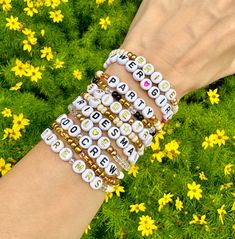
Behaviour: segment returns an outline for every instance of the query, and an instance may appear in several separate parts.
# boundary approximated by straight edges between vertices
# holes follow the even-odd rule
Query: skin
[[[227,1],[207,0],[203,1],[189,0],[182,1],[178,0],[171,1],[167,0],[144,0],[141,5],[131,25],[127,35],[121,47],[133,52],[138,55],[142,55],[159,70],[177,91],[179,99],[189,92],[207,85],[225,76],[234,74],[235,70],[234,54],[235,50],[235,19],[234,0]],[[9,239],[55,239],[76,239],[81,237],[86,227],[99,209],[105,197],[105,193],[93,190],[81,179],[80,175],[73,173],[70,165],[61,161],[56,154],[51,151],[49,147],[42,140],[24,156],[17,165],[0,180],[0,238]],[[110,74],[116,74],[123,80],[129,82],[139,95],[145,99],[152,106],[152,102],[140,89],[137,83],[133,83],[130,75],[120,65],[112,65],[106,70]],[[159,109],[155,108],[156,114],[160,117]]]

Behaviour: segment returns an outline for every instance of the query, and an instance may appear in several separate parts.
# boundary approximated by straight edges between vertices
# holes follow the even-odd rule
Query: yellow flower
[[[50,18],[54,19],[53,20],[53,22],[57,22],[57,23],[62,21],[64,16],[61,14],[61,10],[54,10],[56,11],[51,11],[49,12],[50,16]]]
[[[42,74],[39,70],[39,67],[35,67],[31,65],[30,66],[27,70],[27,76],[31,78],[30,79],[33,83],[33,81],[37,82],[39,78],[40,79],[42,78]]]
[[[156,136],[154,137],[155,141],[159,140],[160,139],[164,139],[164,135],[167,133],[163,130],[159,131],[161,132],[158,132]]]
[[[196,216],[198,215],[193,214],[193,219],[188,223],[191,224],[195,224],[204,225],[208,223],[205,221],[206,215],[200,216]]]
[[[108,4],[111,5],[114,1],[115,0],[108,0]]]
[[[106,30],[109,24],[110,26],[111,24],[111,20],[110,22],[109,16],[105,18],[100,18],[100,20],[99,24],[100,24],[102,29]]]
[[[53,9],[59,6],[61,2],[60,0],[45,0],[45,6],[50,7],[54,8]]]
[[[28,40],[23,40],[23,50],[26,51],[31,52],[32,48],[32,47]]]
[[[165,145],[165,150],[164,150],[166,155],[169,159],[173,159],[174,158],[181,153],[178,151],[179,145],[179,144],[176,140],[172,140],[171,142]]]
[[[3,114],[3,117],[12,117],[12,113],[11,109],[7,108],[3,108],[5,109],[0,113]]]
[[[120,192],[125,192],[124,187],[119,185],[115,185],[114,188],[114,190],[117,196],[120,197]]]
[[[82,72],[79,70],[74,70],[73,73],[74,78],[78,79],[79,80],[83,79],[82,78]]]
[[[217,90],[219,89],[216,89],[213,91],[210,89],[207,93],[209,97],[210,101],[212,105],[214,104],[218,104],[219,100],[219,94],[217,94]]]
[[[149,216],[144,216],[144,215],[139,218],[140,221],[139,222],[138,231],[141,231],[141,235],[144,236],[148,236],[153,234],[153,231],[158,229],[158,228],[154,223],[156,222]]]
[[[24,64],[21,60],[17,59],[16,60],[16,66],[15,66],[10,70],[13,71],[14,71],[15,75],[18,76],[23,77],[21,76],[26,75],[26,71],[27,67],[26,64]]]
[[[96,0],[96,4],[99,5],[105,2],[107,0]]]
[[[225,145],[225,141],[229,139],[229,137],[225,135],[224,136],[225,132],[226,131],[222,130],[221,131],[217,129],[216,132],[218,134],[215,134],[215,144],[218,144],[219,146],[219,148],[222,144]]]
[[[46,58],[49,62],[52,58],[53,60],[53,56],[51,47],[44,47],[43,50],[42,48],[40,52],[43,54],[41,54],[41,58]]]
[[[235,211],[235,202],[234,200],[231,210],[234,211]]]
[[[4,140],[9,137],[11,139],[16,140],[22,136],[20,130],[17,128],[11,128],[13,129],[9,128],[5,128],[7,129],[4,129],[4,134],[2,140]]]
[[[208,178],[206,177],[204,172],[203,171],[199,173],[199,178],[202,180],[208,180]]]
[[[41,36],[43,37],[45,34],[45,30],[43,28],[41,31]]]
[[[38,13],[38,10],[34,7],[34,3],[30,1],[27,1],[27,6],[28,7],[24,8],[24,10],[28,16],[32,17],[34,14],[34,13]]]
[[[233,169],[234,165],[230,163],[228,164],[224,167],[224,174],[226,175],[230,175],[233,171]]]
[[[20,113],[18,116],[14,114],[13,117],[13,128],[24,129],[26,125],[29,125],[30,119],[29,121],[26,117],[25,119],[23,113]]]
[[[202,196],[202,189],[200,189],[201,184],[200,186],[200,184],[196,184],[194,181],[192,184],[187,184],[187,186],[189,190],[187,194],[187,196],[189,196],[191,200],[195,197],[198,201]]]
[[[158,200],[159,207],[158,209],[159,213],[163,207],[168,203],[173,201],[172,198],[174,195],[170,193],[166,194],[164,193],[163,197]]]
[[[7,11],[6,12],[10,11],[12,7],[11,2],[11,0],[0,0],[0,4],[2,4],[3,11]]]
[[[215,134],[210,135],[209,137],[205,137],[205,141],[202,143],[202,147],[205,149],[209,148],[208,147],[208,146],[213,147],[215,143]]]
[[[180,212],[183,207],[183,203],[179,198],[178,196],[176,200],[175,201],[175,205],[177,211],[178,209]]]
[[[151,161],[152,163],[155,159],[156,160],[160,162],[162,162],[162,158],[166,155],[165,154],[163,151],[161,151],[159,143],[159,139],[155,137],[155,142],[152,142],[151,147],[154,152],[152,155],[152,159]]]
[[[220,207],[222,208],[217,209],[217,211],[219,215],[219,220],[220,220],[222,224],[224,224],[224,220],[223,222],[225,216],[227,213],[225,209],[224,210],[225,204],[224,204]]]
[[[132,174],[135,178],[139,171],[139,166],[133,164],[132,163],[131,168],[128,172],[128,175],[131,175]]]
[[[4,176],[11,168],[11,164],[9,163],[5,163],[5,160],[2,158],[0,158],[0,171],[2,176]]]
[[[20,89],[23,83],[22,82],[18,82],[18,83],[15,84],[17,85],[10,87],[10,90],[13,90],[11,91],[15,90],[16,91]]]
[[[222,190],[231,188],[233,184],[233,182],[229,182],[231,183],[226,183],[220,186],[220,190],[222,191]]]
[[[63,68],[63,66],[64,62],[59,60],[57,57],[55,64],[54,62],[54,66],[56,69]]]
[[[14,30],[19,31],[21,27],[20,23],[18,21],[18,17],[15,17],[15,18],[12,16],[9,17],[11,18],[6,18],[7,22],[6,25],[6,27],[10,28],[10,30]]]
[[[130,209],[131,207],[130,212],[133,212],[138,213],[140,211],[144,212],[146,209],[145,205],[143,204],[145,203],[139,203],[141,204],[136,204],[130,205]]]
[[[113,193],[111,192],[107,193],[106,192],[105,202],[108,202],[110,198],[111,200],[113,196]]]
[[[85,234],[88,234],[88,231],[91,230],[91,227],[89,223],[85,230]]]

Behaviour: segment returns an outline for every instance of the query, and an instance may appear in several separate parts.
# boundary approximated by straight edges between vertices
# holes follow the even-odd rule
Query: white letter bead
[[[169,100],[174,100],[176,97],[176,91],[172,89],[169,89],[165,94],[166,98]]]
[[[121,136],[116,140],[116,144],[117,144],[119,148],[123,149],[127,147],[129,143],[129,139],[125,136]]]
[[[162,74],[159,72],[155,72],[151,74],[150,78],[153,83],[158,84],[163,80]]]
[[[108,131],[108,137],[112,139],[116,139],[119,138],[120,134],[120,132],[119,128],[115,127],[111,127]]]
[[[96,160],[97,165],[102,168],[105,168],[109,165],[110,161],[109,157],[108,157],[105,155],[101,154]]]
[[[142,141],[146,140],[149,134],[150,134],[148,129],[144,129],[143,131],[139,133],[139,137]]]
[[[46,138],[51,135],[53,134],[52,130],[48,128],[47,128],[41,133],[41,137],[44,141],[45,139]]]
[[[120,171],[118,176],[116,177],[119,179],[123,179],[124,177],[124,173]]]
[[[110,120],[106,118],[102,118],[99,122],[99,126],[101,129],[101,130],[105,131],[109,130],[112,125],[112,124]]]
[[[146,64],[146,59],[142,56],[137,56],[135,60],[135,62],[136,62],[138,67],[141,68]]]
[[[114,114],[118,114],[122,109],[122,105],[118,102],[117,103],[116,101],[112,103],[110,107],[110,109]]]
[[[132,60],[129,60],[125,65],[126,69],[128,72],[132,72],[136,71],[138,67],[136,62]]]
[[[97,140],[102,136],[102,132],[100,128],[96,127],[93,127],[89,132],[89,136],[90,136],[92,140]]]
[[[162,80],[158,85],[159,89],[163,92],[167,92],[170,88],[170,83],[168,81],[164,80]]]
[[[88,148],[87,152],[89,156],[89,157],[94,158],[94,159],[99,157],[101,153],[101,152],[100,148],[96,145],[92,145]]]
[[[130,124],[125,123],[120,127],[120,131],[122,135],[127,136],[132,132],[132,128]]]
[[[152,87],[152,83],[151,80],[146,78],[147,79],[142,80],[140,83],[141,88],[144,90],[148,90]]]
[[[116,54],[112,55],[109,57],[111,63],[113,63],[117,62],[118,55]]]
[[[90,182],[90,187],[95,190],[97,190],[101,188],[103,183],[103,179],[99,177],[95,177],[93,180],[93,181]]]
[[[64,147],[64,145],[63,141],[59,140],[56,140],[52,142],[51,147],[52,151],[57,153],[61,151]]]
[[[97,89],[93,92],[93,96],[97,99],[101,99],[102,97],[105,93],[105,91],[100,89]]]
[[[79,140],[79,144],[82,148],[86,149],[90,147],[92,145],[92,141],[90,137],[88,136],[82,136]]]
[[[97,141],[97,145],[103,150],[106,150],[109,146],[110,148],[111,143],[109,138],[104,136],[102,137]]]
[[[144,126],[142,122],[137,120],[132,124],[132,129],[135,133],[139,133],[143,130]]]
[[[152,108],[148,106],[146,107],[145,108],[142,112],[142,113],[144,117],[149,119],[150,118],[154,115],[154,112]]]
[[[82,109],[82,114],[87,117],[89,117],[92,112],[94,111],[93,107],[89,106],[84,106]]]
[[[98,123],[102,118],[102,114],[98,111],[94,111],[90,116],[91,121],[94,123]]]
[[[139,69],[137,69],[137,70],[133,72],[133,76],[134,80],[138,81],[142,81],[145,77],[145,75],[143,71]]]
[[[147,75],[151,75],[154,71],[154,66],[153,65],[148,63],[149,64],[145,64],[143,67],[143,72]]]
[[[93,123],[90,119],[86,119],[81,122],[81,126],[82,130],[87,131],[88,131],[95,125]]]
[[[81,133],[81,128],[77,125],[73,124],[75,125],[71,125],[68,130],[68,134],[73,137],[75,137]]]
[[[111,162],[105,169],[106,174],[108,174],[110,176],[114,175],[116,173],[117,169],[117,168],[116,164],[115,164]]]
[[[128,58],[127,54],[121,54],[123,53],[119,54],[118,55],[117,62],[122,65],[124,65],[128,62],[129,58]]]
[[[129,157],[133,154],[136,153],[135,147],[131,144],[129,144],[123,151],[124,154]]]
[[[128,161],[132,164],[136,164],[136,162],[137,162],[139,158],[139,154],[137,152],[133,153],[129,158],[128,156]]]
[[[167,103],[165,106],[161,107],[161,112],[164,114],[168,114],[168,111],[169,113],[172,109],[171,105]]]
[[[73,153],[71,149],[66,147],[62,149],[59,154],[60,159],[62,159],[64,161],[68,161],[73,157]]]
[[[93,181],[94,177],[95,179],[95,174],[93,170],[89,169],[86,169],[82,174],[82,178],[85,182],[89,182]]]
[[[68,130],[71,125],[73,125],[73,121],[71,119],[67,118],[68,119],[62,119],[61,121],[61,125],[64,130]]]
[[[86,165],[84,161],[80,160],[77,160],[73,163],[72,168],[75,173],[76,173],[80,174],[84,172],[86,168]]]
[[[87,86],[87,91],[89,94],[93,94],[94,91],[98,89],[98,86],[95,84],[93,83]]]
[[[87,102],[79,96],[74,102],[73,100],[73,105],[79,110],[80,110],[85,106],[87,105]],[[77,100],[78,99],[80,100]]]
[[[125,109],[121,111],[120,110],[119,116],[120,120],[124,122],[126,122],[130,120],[131,116],[131,114],[129,110]]]
[[[102,96],[101,101],[104,106],[110,106],[113,102],[114,101],[113,97],[109,94],[106,94]]]
[[[112,88],[114,88],[118,85],[120,81],[118,77],[116,76],[110,76],[107,81],[108,82],[108,86]]]
[[[148,94],[150,98],[156,99],[160,94],[160,91],[158,87],[154,86],[152,87],[148,90]]]
[[[135,91],[131,90],[129,90],[125,95],[125,99],[130,102],[134,102],[137,98],[137,93]]]
[[[144,109],[146,105],[145,101],[141,98],[137,98],[135,102],[134,101],[134,106],[136,110],[143,110]]]
[[[122,82],[121,82],[117,85],[116,89],[118,93],[122,94],[126,94],[128,92],[129,88],[129,87],[126,83]]]
[[[56,121],[59,125],[61,123],[62,119],[66,119],[67,117],[67,115],[66,114],[62,114],[58,117],[57,117]]]
[[[89,105],[94,108],[98,108],[97,107],[101,102],[101,100],[100,99],[96,99],[93,97],[92,96],[89,100]]]
[[[54,141],[58,138],[57,137],[53,132],[52,134],[46,137],[45,138],[44,140],[47,145],[51,145],[53,141]]]
[[[156,105],[160,107],[162,107],[166,105],[167,103],[167,98],[163,95],[159,95],[155,100]]]
[[[173,111],[171,109],[167,114],[163,114],[163,119],[167,121],[171,119],[173,115]]]
[[[143,142],[146,147],[149,147],[151,145],[153,138],[153,136],[149,134],[148,136]]]

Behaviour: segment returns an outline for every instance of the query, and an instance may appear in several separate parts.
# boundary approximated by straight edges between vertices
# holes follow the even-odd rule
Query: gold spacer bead
[[[91,167],[92,170],[95,170],[99,167],[95,164],[93,164]]]
[[[69,138],[68,137],[67,141],[70,145],[75,142],[72,140],[74,139]]]
[[[81,122],[86,119],[84,116],[80,118],[80,120]]]
[[[118,101],[123,105],[125,103],[125,99],[122,98]]]
[[[129,58],[132,60],[135,60],[137,56],[135,54],[131,54],[133,55]]]
[[[112,114],[111,115],[110,113],[109,118],[112,122],[115,118],[116,117]]]
[[[84,161],[87,162],[89,161],[89,157],[85,155],[83,158]]]
[[[130,103],[126,101],[124,104],[124,107],[129,108],[130,107]]]
[[[117,155],[117,151],[115,150],[111,152],[112,157],[113,156],[116,156]]]
[[[73,142],[73,143],[70,144],[70,146],[75,148],[76,146],[77,148],[77,144]]]
[[[131,126],[134,122],[134,119],[131,118],[128,122]]]
[[[110,117],[108,116],[112,113],[108,110],[104,113],[106,115],[104,116]]]
[[[151,128],[152,126],[151,122],[150,124],[149,122],[147,125],[147,128]]]
[[[109,147],[107,150],[108,153],[112,153],[113,151],[113,147]]]
[[[103,178],[105,175],[105,173],[100,170],[102,169],[98,168],[95,172],[97,172],[98,175]]]
[[[82,117],[82,114],[77,114],[76,116],[78,120]]]
[[[77,153],[81,153],[82,152],[81,148],[77,146],[77,147],[74,148],[75,152]]]

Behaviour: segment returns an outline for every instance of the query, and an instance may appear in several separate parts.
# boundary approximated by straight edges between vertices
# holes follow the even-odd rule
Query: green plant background
[[[120,198],[116,196],[103,205],[91,224],[91,230],[83,238],[113,239],[118,238],[138,239],[143,238],[137,230],[140,215],[150,215],[156,222],[158,229],[150,238],[172,238],[176,239],[199,238],[207,239],[211,238],[226,239],[235,238],[235,231],[232,227],[235,223],[235,212],[230,210],[235,199],[230,192],[235,192],[234,186],[226,190],[220,190],[220,185],[230,182],[234,182],[234,174],[230,176],[225,176],[223,171],[226,164],[234,162],[234,152],[235,92],[235,83],[233,75],[209,86],[186,95],[180,102],[180,110],[165,130],[169,132],[161,143],[162,147],[173,139],[180,141],[180,154],[175,160],[164,160],[164,163],[150,162],[152,152],[149,148],[145,154],[138,162],[140,170],[136,178],[126,174],[122,184],[125,189]],[[101,69],[104,61],[111,50],[118,47],[122,42],[141,1],[114,0],[113,4],[104,3],[98,6],[94,0],[75,0],[59,6],[64,16],[62,23],[53,23],[48,14],[50,9],[46,7],[41,7],[40,12],[31,18],[22,11],[26,4],[21,0],[12,1],[13,7],[9,13],[0,10],[0,108],[1,112],[5,107],[11,108],[15,114],[23,113],[31,121],[20,139],[14,142],[6,140],[0,143],[0,156],[5,159],[12,158],[18,161],[39,141],[41,132],[60,114],[67,111],[67,106],[77,95],[83,91],[92,78],[95,71]],[[22,42],[25,37],[22,33],[10,30],[5,27],[6,19],[9,15],[18,16],[20,21],[27,27],[35,31],[38,42],[33,48],[31,56],[23,50]],[[15,64],[16,57],[25,62],[29,62],[37,66],[46,66],[41,79],[36,82],[32,82],[26,77],[19,78],[15,76],[11,69]],[[230,138],[225,146],[209,148],[205,151],[201,146],[205,136],[215,133],[216,129],[223,129]],[[177,212],[173,203],[168,205],[158,212],[158,201],[165,193],[174,193],[174,200],[178,196],[184,203],[183,211]],[[51,46],[55,58],[62,59],[65,63],[63,69],[52,69],[52,63],[40,58],[40,49],[45,46]],[[187,196],[187,184],[193,181],[200,183],[204,195],[200,201],[190,200]],[[193,214],[202,215],[206,214],[206,218],[210,231],[206,231],[202,225],[189,225]],[[220,103],[212,106],[206,93],[208,89],[214,89],[217,88],[220,95]],[[129,212],[129,205],[144,202],[147,208],[145,212],[135,214]],[[2,139],[5,127],[10,127],[11,120],[0,115],[0,135]],[[216,210],[225,204],[227,212],[224,225],[220,223]],[[99,18],[110,16],[111,24],[106,31],[100,28]],[[76,69],[82,70],[83,76],[81,81],[74,79],[72,72]],[[23,81],[23,87],[18,91],[10,91],[9,88],[19,81]],[[198,176],[201,171],[205,171],[208,181],[201,181]],[[45,29],[45,37],[40,36],[41,29]],[[175,127],[176,122],[180,122],[181,127]]]

